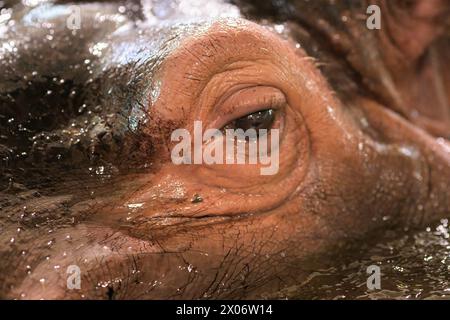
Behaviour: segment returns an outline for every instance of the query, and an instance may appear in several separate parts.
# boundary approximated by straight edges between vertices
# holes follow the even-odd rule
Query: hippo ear
[[[450,112],[449,105],[450,93],[448,83],[450,83],[449,61],[450,15],[450,0],[362,0],[365,4],[370,3],[377,13],[381,21],[376,28],[369,28],[370,24],[366,24],[364,29],[350,28],[353,38],[354,48],[349,50],[348,60],[351,64],[362,76],[366,85],[386,107],[395,111],[416,125],[423,128],[433,135],[448,137],[450,133]],[[375,17],[374,13],[368,18]],[[378,9],[371,4],[378,5]],[[365,23],[373,21],[368,19]]]
[[[384,0],[382,3],[382,13],[387,31],[394,45],[401,50],[405,57],[413,61],[421,57],[434,40],[449,30],[450,12],[450,0],[404,0],[396,1]]]

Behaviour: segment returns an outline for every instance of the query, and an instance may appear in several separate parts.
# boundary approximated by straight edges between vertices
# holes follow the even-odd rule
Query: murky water
[[[341,257],[345,261],[353,261],[344,263],[340,266],[313,272],[306,281],[279,294],[279,298],[298,299],[450,299],[450,243],[448,219],[442,219],[439,224],[418,230],[386,231],[376,243],[369,246],[364,244],[360,251]],[[367,268],[371,265],[376,265],[380,267],[381,275],[381,289],[368,290],[367,279],[371,274],[367,274]]]

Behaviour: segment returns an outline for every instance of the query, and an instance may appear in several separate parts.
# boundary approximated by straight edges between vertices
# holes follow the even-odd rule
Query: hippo
[[[307,280],[313,270],[331,265],[337,255],[375,237],[379,230],[420,227],[450,214],[450,2],[446,0],[389,1],[385,0],[330,1],[282,0],[264,2],[251,0],[181,0],[99,1],[41,0],[37,1],[0,1],[0,294],[2,299],[254,299],[289,298],[290,288]],[[172,162],[173,131],[182,128],[190,132],[199,120],[203,129],[278,129],[278,167],[274,174],[261,174],[262,163],[224,164]]]

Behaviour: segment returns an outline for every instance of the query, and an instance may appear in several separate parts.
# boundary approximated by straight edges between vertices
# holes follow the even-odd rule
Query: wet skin
[[[12,9],[11,23],[1,31],[0,116],[1,193],[0,294],[2,298],[45,299],[262,298],[271,296],[305,280],[312,269],[325,266],[327,258],[346,246],[379,230],[394,227],[415,227],[447,215],[450,207],[450,106],[448,1],[418,1],[403,5],[381,0],[382,30],[367,30],[365,22],[366,3],[332,5],[325,1],[291,1],[279,6],[248,1],[231,4],[210,1],[194,9],[183,2],[162,20],[154,16],[164,13],[148,3],[81,3],[81,29],[74,32],[66,27],[67,4],[52,5],[40,11],[18,4],[4,4]],[[202,120],[205,127],[222,127],[255,112],[273,108],[275,116],[272,126],[280,129],[280,169],[275,176],[260,176],[260,165],[173,165],[170,158],[172,130],[179,128],[193,129],[194,120]],[[78,265],[81,270],[81,290],[66,289],[67,266]]]

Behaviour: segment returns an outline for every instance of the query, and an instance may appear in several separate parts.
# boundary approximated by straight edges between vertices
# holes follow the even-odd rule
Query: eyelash
[[[226,114],[232,114],[236,111],[246,108],[251,110],[247,113],[242,115],[235,118],[238,119],[244,117],[253,113],[270,109],[277,110],[280,106],[280,101],[276,101],[273,96],[269,97],[265,96],[260,98],[259,96],[257,100],[249,101],[243,101],[237,104],[235,104],[230,108]]]

